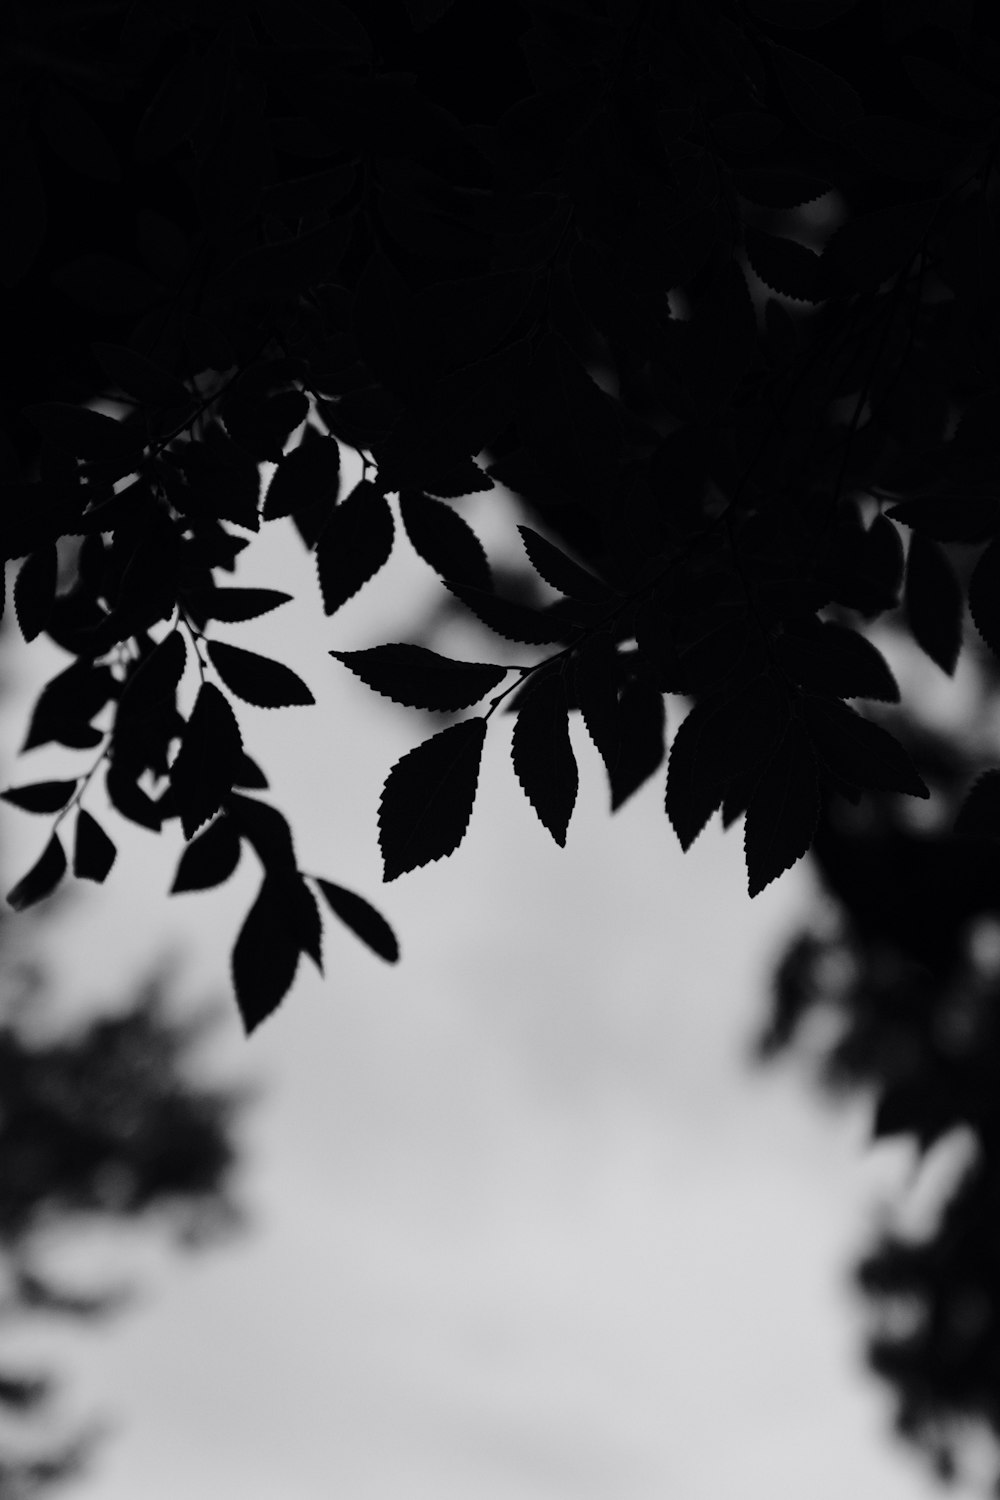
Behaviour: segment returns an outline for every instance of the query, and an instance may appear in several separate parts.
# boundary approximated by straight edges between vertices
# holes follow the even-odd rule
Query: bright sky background
[[[408,638],[415,612],[440,589],[401,533],[385,574],[331,621],[323,616],[309,560],[288,522],[276,522],[246,552],[237,581],[285,587],[297,601],[256,623],[217,627],[219,637],[286,659],[310,682],[319,706],[273,712],[237,705],[247,747],[271,777],[275,803],[291,817],[302,867],[361,891],[393,922],[404,953],[394,969],[328,922],[325,981],[305,965],[282,1009],[247,1042],[230,1000],[214,1049],[228,1074],[260,1081],[265,1092],[249,1123],[245,1191],[255,1228],[232,1247],[181,1263],[147,1259],[140,1303],[111,1330],[72,1338],[73,1411],[106,1411],[117,1424],[78,1500],[607,1500],[843,1500],[847,1496],[910,1500],[941,1494],[889,1432],[889,1397],[860,1371],[861,1320],[846,1288],[846,1269],[902,1159],[887,1148],[866,1156],[867,1109],[823,1110],[793,1063],[764,1072],[747,1067],[747,1044],[764,1012],[766,980],[793,922],[810,908],[810,880],[801,865],[749,902],[740,829],[710,828],[684,856],[662,810],[663,773],[611,818],[596,752],[575,725],[582,788],[563,852],[540,826],[509,768],[510,716],[491,719],[476,809],[467,838],[454,857],[383,887],[376,841],[377,798],[387,769],[435,726],[371,693],[325,652]],[[221,891],[168,898],[181,832],[157,836],[108,816],[120,859],[103,889],[80,886],[47,959],[67,1011],[112,1001],[168,951],[176,956],[180,994],[228,999],[228,950],[258,885],[252,856]],[[55,647],[13,648],[0,749],[14,784],[73,773],[86,756],[47,747],[11,762],[38,685],[66,660]],[[10,885],[44,845],[48,821],[5,809],[4,880]],[[518,540],[495,492],[462,503],[494,558]],[[449,637],[453,654],[489,660],[487,639]],[[106,803],[99,781],[85,803],[99,817]]]

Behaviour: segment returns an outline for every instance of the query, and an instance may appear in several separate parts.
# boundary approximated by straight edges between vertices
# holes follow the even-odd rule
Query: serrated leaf
[[[232,820],[223,813],[187,845],[180,859],[170,893],[209,889],[222,884],[233,874],[239,864],[241,845]]]
[[[471,707],[507,675],[509,668],[499,665],[463,662],[444,657],[418,645],[394,643],[372,648],[350,652],[329,651],[330,655],[345,665],[369,687],[398,703],[417,708],[450,711]]]
[[[561,848],[565,846],[567,829],[578,791],[578,771],[569,736],[566,688],[560,670],[550,670],[539,674],[524,695],[520,704],[512,739],[512,761],[516,776],[541,822]]]
[[[184,732],[181,747],[170,768],[170,781],[185,837],[190,838],[204,822],[214,815],[231,791],[242,752],[240,731],[231,707],[221,692],[211,683],[203,682]]]
[[[477,716],[444,729],[403,756],[391,770],[383,788],[379,810],[379,838],[384,867],[384,879],[388,881],[453,853],[466,833],[473,806],[486,730],[486,719]]]
[[[812,842],[820,813],[820,794],[815,762],[809,739],[799,723],[793,720],[789,724],[777,750],[765,765],[747,806],[744,839],[749,894],[751,899],[804,855]]]
[[[618,661],[615,646],[608,631],[597,631],[586,639],[573,658],[575,696],[580,708],[588,734],[601,756],[610,781],[613,777],[621,751],[621,731],[618,692]]]
[[[208,641],[206,645],[209,659],[228,688],[245,702],[265,708],[312,704],[316,701],[305,683],[284,664],[267,657],[218,641]]]
[[[1000,587],[1000,541],[994,539],[982,553],[975,566],[968,584],[968,601],[971,615],[979,633],[995,655],[1000,655],[1000,599],[997,592]]]
[[[240,622],[256,618],[291,600],[293,596],[283,592],[267,588],[214,587],[186,589],[183,598],[197,609],[202,618],[220,620],[226,622]]]
[[[118,183],[121,179],[120,165],[114,146],[103,129],[75,95],[59,86],[49,77],[39,108],[39,122],[51,148],[74,170],[101,182]]]
[[[820,258],[814,251],[786,237],[774,235],[747,225],[745,232],[745,246],[748,260],[755,273],[771,290],[800,301],[816,302],[822,300],[822,295],[817,289],[817,270]]]
[[[313,877],[321,891],[331,912],[349,927],[360,940],[387,962],[396,963],[399,957],[399,945],[392,928],[376,909],[360,895],[319,877]]]
[[[44,814],[60,811],[68,802],[78,787],[78,779],[72,780],[53,780],[10,789],[0,793],[0,799],[29,812]]]
[[[75,831],[73,866],[73,876],[103,883],[113,866],[117,852],[115,844],[94,817],[85,809],[81,808],[78,812]]]
[[[805,693],[799,701],[801,716],[819,761],[836,775],[855,786],[902,792],[929,799],[930,793],[906,750],[893,735],[841,702]]]
[[[125,346],[96,342],[90,345],[102,368],[111,380],[128,395],[143,403],[154,406],[186,406],[192,403],[192,395],[179,379],[147,356]]]
[[[809,624],[787,629],[773,644],[774,659],[794,683],[811,692],[846,698],[860,697],[892,702],[900,701],[899,687],[885,658],[872,642],[857,631],[835,623],[811,620]]]
[[[55,544],[51,543],[33,552],[22,562],[15,581],[13,598],[15,614],[24,640],[30,642],[40,635],[47,625],[55,599],[58,575],[58,558]]]
[[[338,499],[340,479],[340,448],[335,437],[323,437],[307,426],[300,443],[281,457],[275,468],[264,499],[262,514],[264,521],[279,518],[324,502],[332,509]]]
[[[991,539],[1000,525],[1000,502],[992,496],[924,496],[896,503],[886,508],[885,516],[910,528],[915,532],[940,542],[978,543]]]
[[[918,532],[911,537],[907,555],[904,589],[904,603],[907,621],[913,638],[925,653],[949,676],[954,673],[962,645],[964,604],[961,586],[950,561],[938,543]]]
[[[939,206],[938,198],[897,204],[852,216],[834,232],[824,246],[819,264],[817,290],[825,297],[838,297],[877,287],[909,265]]]
[[[143,456],[144,444],[133,430],[127,430],[120,421],[91,409],[63,402],[49,401],[26,406],[23,410],[47,442],[59,451],[82,459],[99,460],[114,466],[114,473],[107,472],[104,477],[122,477],[133,471]]]
[[[242,925],[232,952],[232,975],[238,1006],[248,1036],[275,1011],[291,987],[297,970],[301,947],[288,923],[279,884],[275,879],[265,876],[257,896]]]
[[[966,795],[953,824],[953,832],[957,837],[1000,840],[1000,769],[990,769],[980,774]]]
[[[565,623],[554,615],[506,600],[496,595],[445,580],[446,587],[483,623],[496,633],[508,639],[528,644],[547,644],[562,640]]]
[[[793,170],[755,168],[734,171],[733,176],[734,184],[738,193],[756,204],[775,209],[791,209],[814,201],[831,191],[832,185],[828,180]]]
[[[603,604],[613,597],[612,592],[603,581],[574,561],[557,546],[527,525],[519,524],[517,528],[530,561],[541,578],[568,597],[586,603]]]
[[[388,501],[370,481],[362,480],[332,512],[316,542],[316,563],[325,614],[331,615],[358,592],[389,560],[394,542],[394,520]]]
[[[615,812],[660,768],[666,753],[665,737],[666,717],[665,705],[661,692],[644,679],[637,678],[624,686],[619,702],[620,752],[611,775],[611,811]]]
[[[16,911],[24,910],[50,894],[60,882],[67,870],[67,862],[64,850],[58,835],[53,833],[38,860],[7,895],[8,904]]]
[[[127,679],[120,703],[119,712],[142,717],[155,714],[176,702],[176,691],[185,667],[187,647],[181,632],[177,628],[168,634],[142,662],[137,671],[132,672]]]
[[[450,505],[413,490],[402,490],[399,496],[401,518],[408,538],[418,555],[444,579],[489,592],[492,586],[491,572],[485,551],[472,528]]]

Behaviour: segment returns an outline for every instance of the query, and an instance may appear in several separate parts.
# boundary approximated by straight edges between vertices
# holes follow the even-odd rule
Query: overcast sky
[[[287,522],[276,522],[246,553],[238,581],[288,588],[297,601],[256,623],[217,627],[219,637],[284,658],[310,682],[318,707],[271,712],[238,705],[246,746],[272,778],[274,802],[291,817],[302,866],[371,898],[398,931],[404,959],[392,968],[328,922],[325,980],[304,967],[282,1009],[247,1042],[228,994],[228,950],[257,886],[253,859],[220,891],[167,898],[181,844],[179,829],[159,837],[108,816],[120,859],[103,889],[80,888],[48,956],[60,1001],[68,1012],[119,996],[166,952],[175,956],[182,999],[226,998],[214,1054],[231,1075],[259,1080],[265,1092],[248,1125],[245,1194],[255,1226],[236,1246],[185,1262],[149,1260],[140,1304],[111,1331],[72,1339],[74,1411],[107,1411],[117,1424],[78,1500],[552,1500],[842,1500],[849,1495],[911,1500],[940,1493],[889,1433],[889,1396],[860,1371],[861,1321],[845,1276],[881,1195],[902,1169],[899,1152],[866,1152],[867,1108],[821,1108],[793,1064],[757,1072],[746,1061],[774,958],[812,895],[802,865],[749,902],[740,829],[710,828],[684,856],[662,810],[662,772],[612,818],[596,753],[574,725],[582,787],[563,852],[540,826],[509,768],[511,717],[491,719],[476,807],[467,839],[452,858],[382,886],[376,840],[377,797],[388,767],[434,725],[375,696],[325,653],[409,638],[415,613],[439,588],[401,535],[386,573],[331,621],[323,616],[309,560]],[[66,659],[54,646],[14,647],[2,749],[8,768],[35,691]],[[9,886],[43,846],[46,822],[5,808],[4,874]],[[495,558],[514,530],[492,494],[462,503]],[[5,785],[76,773],[75,752],[41,749],[20,760]],[[486,639],[451,637],[453,654],[488,660]],[[105,805],[99,783],[84,804],[100,817]]]

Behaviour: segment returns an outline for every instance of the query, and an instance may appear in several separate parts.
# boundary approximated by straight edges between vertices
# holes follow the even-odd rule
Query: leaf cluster
[[[211,638],[211,622],[251,620],[288,596],[219,581],[274,522],[289,518],[314,558],[319,599],[329,617],[374,582],[404,535],[462,612],[500,638],[543,651],[482,712],[443,727],[389,770],[377,818],[386,881],[454,852],[469,826],[487,724],[502,701],[513,714],[512,768],[542,826],[562,846],[580,785],[568,720],[579,712],[618,808],[666,764],[664,809],[685,851],[717,812],[727,827],[741,817],[751,897],[806,854],[831,795],[930,794],[890,723],[854,704],[897,704],[899,686],[863,627],[897,612],[917,645],[946,674],[956,670],[966,604],[985,647],[1000,655],[1000,511],[997,507],[996,302],[982,269],[996,243],[993,167],[1000,106],[1000,54],[968,7],[717,1],[680,10],[627,0],[535,0],[478,14],[452,2],[388,8],[333,0],[321,5],[208,7],[162,19],[154,6],[72,38],[87,61],[61,93],[12,92],[21,128],[8,162],[10,225],[0,276],[12,294],[59,296],[74,303],[81,390],[122,404],[115,419],[52,387],[25,404],[10,440],[6,557],[19,560],[12,607],[25,641],[46,635],[75,659],[40,694],[24,748],[54,742],[98,756],[77,779],[16,787],[7,800],[57,819],[43,854],[8,897],[19,908],[48,895],[69,868],[58,825],[75,814],[73,872],[101,881],[114,861],[114,841],[79,803],[99,766],[115,812],[156,832],[176,820],[187,842],[173,890],[206,889],[228,878],[249,843],[264,877],[233,948],[233,981],[248,1030],[276,1008],[304,955],[321,965],[317,895],[383,958],[396,957],[395,938],[362,897],[298,870],[286,820],[250,792],[266,789],[231,702],[300,712],[313,692],[287,664]],[[111,171],[156,171],[156,234],[142,210],[137,256],[99,254],[63,237],[73,255],[48,273],[47,203],[66,191],[64,172]],[[376,691],[407,707],[457,714],[480,705],[512,669],[399,642],[330,655]],[[524,502],[524,574],[560,596],[544,606],[509,597],[461,509],[462,496],[503,486]],[[69,140],[79,113],[122,126],[95,155]],[[180,713],[177,689],[190,658],[201,676],[192,712]],[[76,571],[65,588],[58,559],[71,537]],[[345,484],[343,451],[361,455],[362,478]],[[667,724],[667,696],[687,704],[681,722]]]

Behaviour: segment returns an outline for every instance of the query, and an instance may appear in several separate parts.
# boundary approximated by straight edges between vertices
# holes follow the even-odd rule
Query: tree
[[[73,820],[73,872],[100,881],[114,858],[113,841],[84,799],[100,769],[115,813],[157,831],[179,821],[186,842],[173,890],[205,889],[227,879],[249,846],[261,864],[261,886],[233,946],[233,987],[248,1032],[280,1005],[303,954],[320,966],[320,903],[389,962],[399,955],[392,929],[361,894],[298,867],[291,831],[243,741],[234,699],[304,715],[314,695],[291,667],[212,639],[211,621],[249,619],[285,602],[281,592],[218,582],[289,516],[314,559],[325,614],[376,583],[401,525],[457,610],[526,649],[527,666],[445,659],[413,639],[330,656],[397,703],[453,717],[388,771],[377,821],[386,881],[456,851],[468,826],[483,739],[498,708],[515,713],[512,766],[541,822],[562,845],[578,789],[567,716],[578,711],[606,766],[612,810],[666,764],[665,810],[685,851],[716,812],[727,827],[741,819],[751,898],[813,848],[840,900],[859,902],[859,932],[901,939],[917,890],[887,905],[869,888],[865,913],[842,807],[895,824],[904,800],[933,796],[900,724],[900,687],[865,628],[890,618],[941,671],[953,673],[963,648],[965,603],[985,648],[1000,655],[995,252],[1000,53],[984,8],[957,0],[533,0],[476,7],[461,0],[215,0],[17,8],[5,46],[9,92],[3,282],[22,323],[8,366],[5,556],[20,560],[12,605],[26,640],[46,634],[72,658],[37,702],[24,749],[52,741],[95,756],[79,776],[8,790],[8,801],[57,819],[39,859],[8,898],[20,909],[52,892],[69,868],[62,825]],[[999,826],[1000,769],[986,761],[973,785],[963,769],[945,845],[925,862],[965,881],[937,892],[911,963],[937,983],[967,902],[983,908]],[[508,588],[462,514],[462,497],[502,485],[524,501],[524,578]],[[908,876],[928,851],[905,833],[886,846],[886,879]],[[344,451],[361,455],[362,478],[346,486]],[[687,709],[667,726],[665,696]],[[260,462],[276,465],[262,498]]]
[[[247,1098],[240,1090],[206,1085],[192,1068],[192,1052],[211,1013],[183,1022],[170,1013],[162,977],[151,978],[128,1005],[52,1035],[38,1025],[45,975],[11,939],[9,918],[2,927],[4,985],[8,998],[0,1031],[0,1241],[4,1286],[0,1315],[9,1327],[53,1317],[86,1321],[103,1320],[128,1303],[129,1287],[75,1286],[56,1269],[60,1250],[88,1225],[145,1222],[171,1234],[179,1246],[194,1249],[224,1242],[244,1221],[231,1182],[237,1159],[232,1127]],[[50,1373],[24,1369],[7,1355],[0,1367],[0,1400],[5,1432],[0,1444],[0,1494],[7,1500],[25,1500],[77,1475],[92,1457],[99,1428],[39,1441],[37,1419],[45,1416],[57,1384]]]

